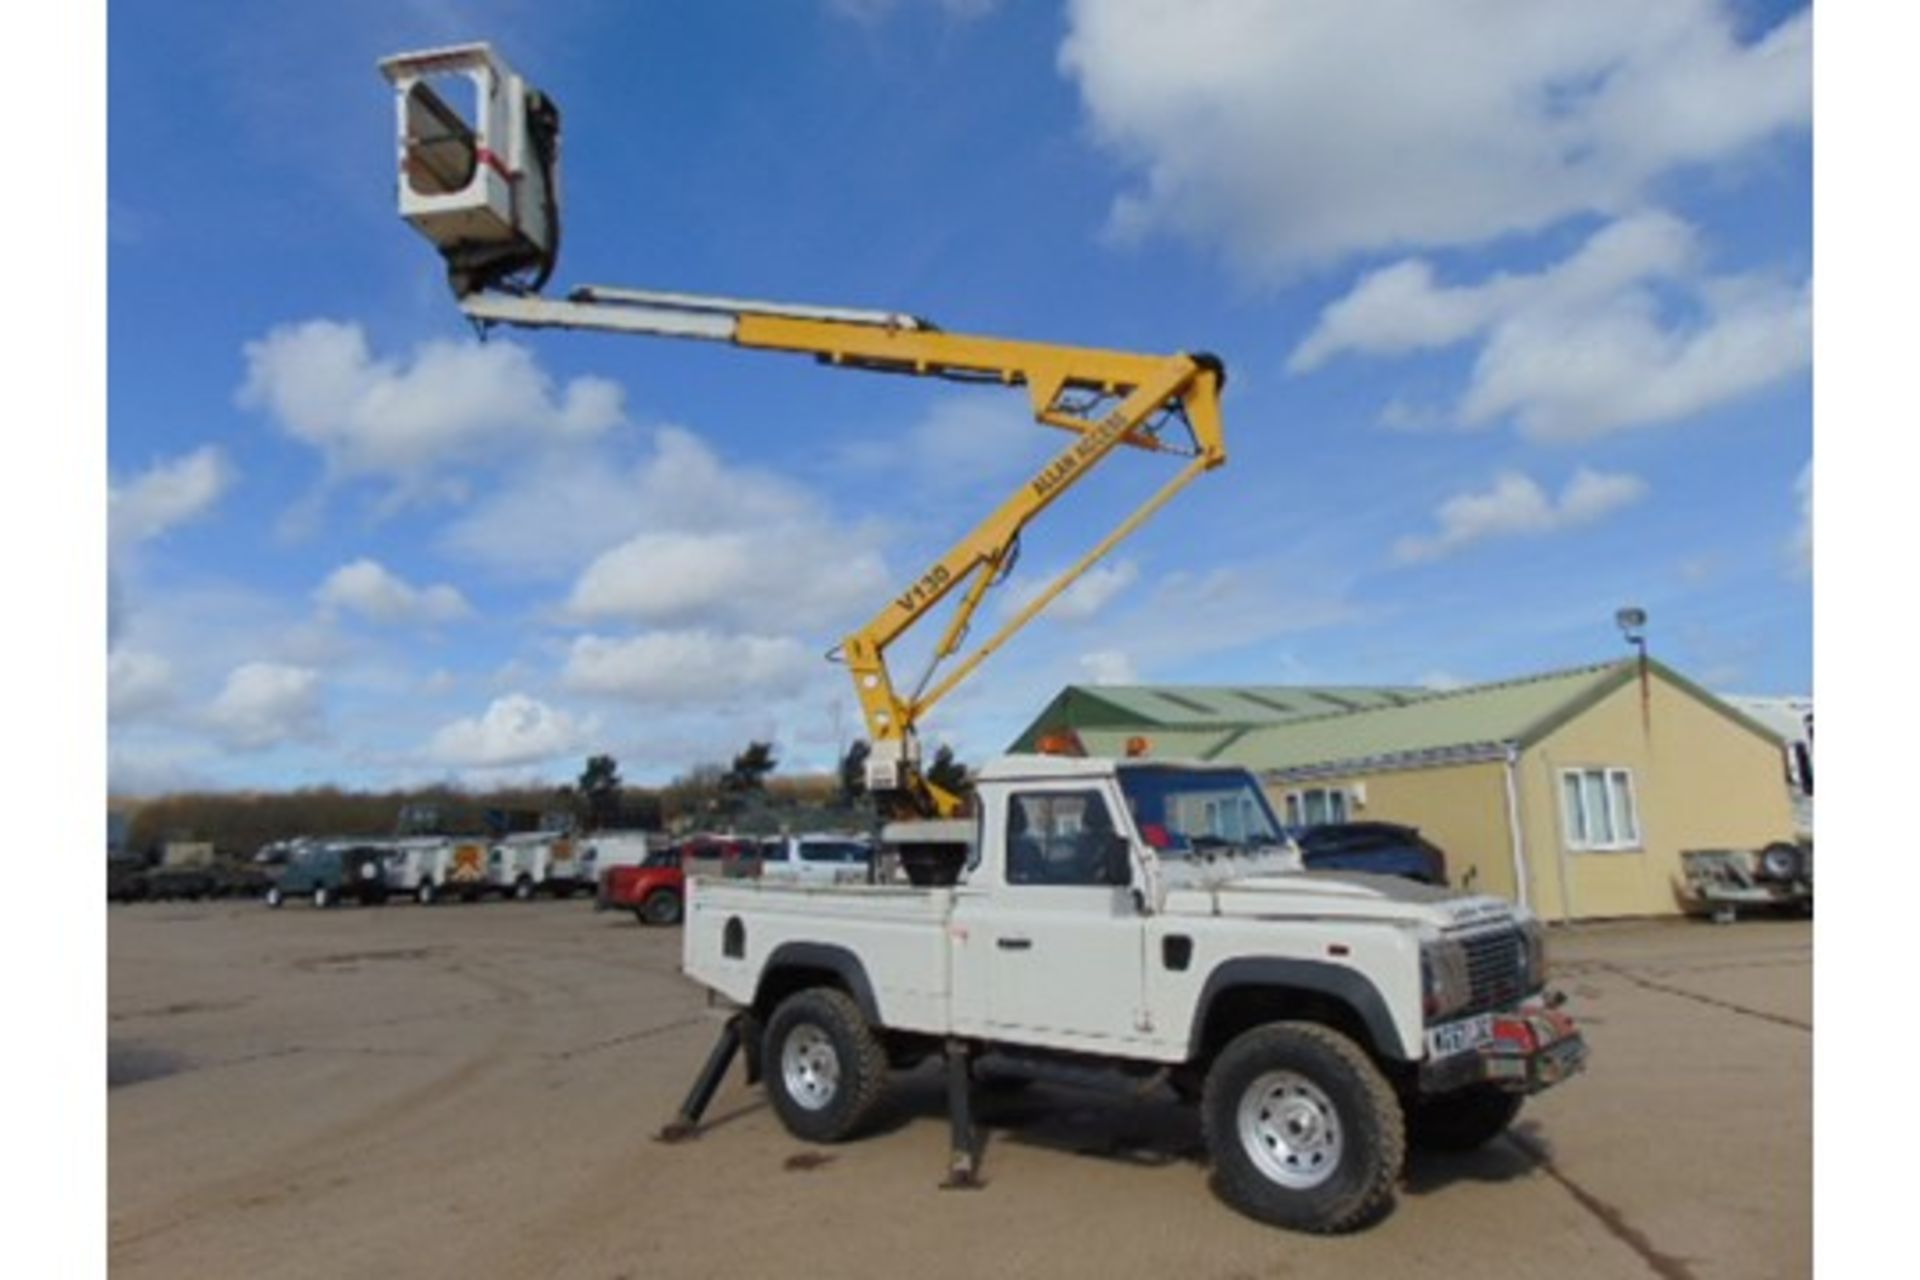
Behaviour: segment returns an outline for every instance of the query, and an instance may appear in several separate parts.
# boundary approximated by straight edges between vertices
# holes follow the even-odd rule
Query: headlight
[[[1544,987],[1548,977],[1548,960],[1547,939],[1545,926],[1537,920],[1528,920],[1522,925],[1525,953],[1525,973],[1524,990],[1530,993]]]
[[[1468,1004],[1472,994],[1465,948],[1457,941],[1443,939],[1423,944],[1422,951],[1423,1009],[1429,1022],[1443,1018]]]

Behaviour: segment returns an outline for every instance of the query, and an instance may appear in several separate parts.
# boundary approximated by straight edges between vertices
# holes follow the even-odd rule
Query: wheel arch
[[[764,1021],[782,1000],[797,991],[816,986],[835,987],[850,996],[870,1025],[876,1028],[884,1026],[872,985],[860,958],[845,947],[819,943],[787,942],[776,947],[762,966],[752,1006],[756,1016]]]
[[[1209,975],[1198,999],[1188,1045],[1189,1061],[1208,1061],[1239,1033],[1263,1023],[1291,1019],[1319,1022],[1347,1034],[1375,1057],[1405,1064],[1417,1055],[1405,1043],[1378,988],[1357,970],[1324,962],[1273,957],[1245,957],[1222,962]]]

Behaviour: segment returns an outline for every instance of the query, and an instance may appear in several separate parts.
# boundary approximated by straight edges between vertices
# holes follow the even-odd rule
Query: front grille
[[[1522,932],[1515,928],[1506,928],[1460,939],[1466,953],[1471,996],[1469,1002],[1460,1012],[1461,1017],[1510,1006],[1526,994],[1526,943]]]

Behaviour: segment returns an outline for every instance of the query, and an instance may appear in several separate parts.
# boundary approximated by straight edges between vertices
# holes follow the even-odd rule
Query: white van
[[[487,880],[493,888],[518,900],[530,900],[536,893],[545,892],[564,897],[571,895],[584,884],[579,843],[570,833],[546,831],[513,834],[498,840],[488,851]]]
[[[869,880],[874,846],[866,837],[838,834],[806,834],[773,837],[760,844],[760,876],[766,879],[815,884],[848,884],[865,883]]]
[[[599,886],[606,871],[618,866],[637,866],[645,861],[652,847],[646,833],[641,831],[621,830],[598,832],[583,840],[580,856],[580,880],[586,886]]]
[[[402,838],[382,843],[391,852],[384,869],[389,892],[409,895],[424,906],[453,894],[471,902],[489,889],[485,841],[471,837],[424,836]]]

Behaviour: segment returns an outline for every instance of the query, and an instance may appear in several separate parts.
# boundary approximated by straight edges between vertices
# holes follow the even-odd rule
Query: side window
[[[1128,883],[1114,863],[1115,842],[1120,839],[1103,796],[1095,791],[1021,793],[1010,798],[1006,834],[1007,876],[1009,884],[1097,886]]]
[[[763,842],[759,847],[759,853],[763,862],[783,862],[788,861],[788,847],[785,839],[774,839]]]
[[[1287,825],[1294,827],[1311,827],[1327,824],[1344,824],[1349,818],[1347,790],[1340,788],[1310,788],[1287,793],[1285,800]]]

